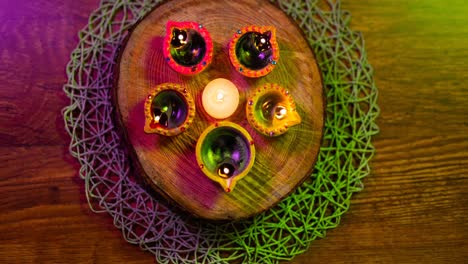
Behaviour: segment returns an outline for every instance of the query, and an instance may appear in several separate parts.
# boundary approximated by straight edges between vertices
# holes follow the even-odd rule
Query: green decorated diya
[[[203,132],[198,141],[196,147],[196,158],[199,166],[203,173],[212,180],[220,184],[223,189],[227,192],[231,192],[238,181],[248,174],[255,161],[255,149],[253,140],[248,132],[240,126],[232,122],[224,121],[212,125]]]

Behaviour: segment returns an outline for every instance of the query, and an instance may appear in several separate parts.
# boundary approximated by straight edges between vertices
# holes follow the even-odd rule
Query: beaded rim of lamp
[[[259,132],[264,135],[272,137],[281,135],[288,131],[290,127],[301,123],[301,116],[297,113],[295,103],[289,91],[277,84],[269,83],[259,87],[248,100],[246,106],[246,113],[247,119],[251,126],[255,128]]]
[[[210,65],[213,55],[213,42],[209,32],[203,25],[195,22],[184,22],[168,21],[166,25],[166,33],[163,45],[163,52],[166,61],[173,70],[184,75],[194,75],[200,73]]]
[[[279,59],[279,47],[276,38],[276,28],[272,26],[263,26],[249,25],[237,30],[231,39],[229,46],[229,58],[236,71],[247,77],[256,78],[264,76],[270,73],[274,68],[276,66]],[[260,59],[254,60],[249,56],[243,56],[242,49],[245,46],[250,46],[254,45],[258,48],[254,43],[248,43],[248,37],[259,37],[259,45],[266,44],[270,45],[267,57],[264,57],[265,53],[259,55]],[[268,35],[269,40],[264,39],[264,38],[260,36],[265,36]],[[246,59],[249,61],[253,66],[247,65]],[[246,53],[250,55],[250,52]]]
[[[145,120],[144,131],[147,133],[155,133],[166,136],[175,136],[185,131],[191,124],[195,115],[195,103],[189,91],[182,85],[171,83],[164,83],[155,87],[151,93],[146,98],[144,107],[145,109]]]
[[[222,121],[213,124],[203,131],[197,142],[196,149],[196,159],[201,170],[207,177],[216,182],[227,192],[233,191],[238,181],[247,175],[254,164],[255,158],[255,148],[253,139],[247,131],[242,127],[235,123],[227,121]]]

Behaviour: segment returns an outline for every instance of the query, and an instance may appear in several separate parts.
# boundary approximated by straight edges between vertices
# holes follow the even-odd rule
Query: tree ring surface
[[[324,126],[324,106],[322,80],[315,57],[301,30],[283,11],[268,3],[252,1],[200,1],[176,0],[163,4],[143,18],[133,29],[121,53],[118,69],[115,102],[128,144],[132,149],[134,159],[146,180],[158,191],[194,216],[216,220],[233,220],[247,218],[272,207],[289,194],[311,174],[319,151]],[[234,192],[227,193],[201,171],[196,162],[195,147],[200,134],[214,121],[204,112],[199,98],[206,84],[217,78],[226,78],[236,84],[240,94],[240,104],[237,110],[227,121],[234,122],[245,128],[253,138],[256,148],[256,160],[248,175],[239,181]],[[143,133],[144,112],[143,102],[154,87],[166,82],[183,84],[195,99],[197,111],[192,124],[184,133],[174,137],[168,137]],[[163,55],[162,45],[165,35],[166,22],[171,21],[196,21],[210,32],[214,45],[213,61],[210,66],[198,75],[188,77],[178,74],[168,66]],[[231,66],[228,53],[228,41],[238,29],[250,24],[275,26],[280,53],[280,58],[274,70],[265,77],[253,79],[241,75]],[[302,123],[291,128],[284,134],[273,139],[260,134],[246,122],[245,102],[257,88],[266,83],[279,83],[293,95]]]

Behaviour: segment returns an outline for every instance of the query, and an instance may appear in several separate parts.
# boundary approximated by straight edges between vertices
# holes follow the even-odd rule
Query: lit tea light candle
[[[218,78],[208,83],[203,92],[202,97],[202,103],[205,110],[209,115],[217,119],[224,119],[232,115],[236,110],[238,106],[239,102],[239,93],[237,88],[231,81],[222,78]]]

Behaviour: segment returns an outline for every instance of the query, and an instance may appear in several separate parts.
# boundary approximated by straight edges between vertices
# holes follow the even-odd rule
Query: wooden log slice
[[[133,28],[120,57],[116,83],[115,102],[127,142],[134,151],[135,161],[142,170],[142,174],[158,191],[195,216],[216,220],[228,220],[246,218],[270,208],[289,194],[311,174],[318,154],[323,131],[324,117],[324,102],[321,76],[314,55],[301,31],[291,19],[275,6],[266,1],[230,0],[207,1],[203,0],[175,0],[164,3],[156,8]],[[244,127],[254,139],[256,151],[256,160],[250,172],[240,181],[232,192],[228,193],[203,174],[196,161],[195,149],[198,138],[205,129],[215,121],[204,112],[201,102],[201,95],[204,88],[210,81],[217,78],[230,79],[240,90],[240,104],[234,115],[227,119]],[[166,24],[168,20],[198,22],[210,31],[214,44],[214,55],[212,63],[206,70],[195,76],[182,76],[170,68],[165,61],[162,50]],[[155,86],[167,82],[184,84],[196,102],[196,114],[192,124],[185,132],[177,136],[169,137],[144,133],[144,101]],[[250,24],[259,25],[271,25],[275,27],[280,50],[280,58],[274,70],[265,77],[253,79],[242,76],[232,67],[228,55],[228,43],[236,30]],[[301,124],[290,128],[288,132],[278,137],[270,137],[259,134],[247,121],[245,111],[247,98],[254,92],[255,88],[266,83],[277,83],[289,90],[295,100],[298,112],[303,120]]]

